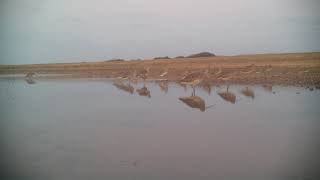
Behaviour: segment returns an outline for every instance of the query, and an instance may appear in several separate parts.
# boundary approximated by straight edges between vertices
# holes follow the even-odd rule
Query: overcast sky
[[[157,56],[171,56],[186,55],[202,51],[209,51],[219,55],[227,55],[265,53],[320,51],[320,0],[200,0],[22,0],[0,0],[0,39],[0,64],[22,64],[63,62],[96,61],[117,58],[133,59],[138,58],[149,58]]]

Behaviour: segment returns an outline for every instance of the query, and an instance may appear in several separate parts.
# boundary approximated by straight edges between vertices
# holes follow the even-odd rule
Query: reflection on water
[[[234,93],[230,92],[229,91],[229,86],[228,86],[226,91],[223,92],[219,92],[218,95],[223,99],[228,102],[232,102],[230,103],[235,104],[236,100],[236,97]]]
[[[201,98],[198,96],[192,96],[188,97],[180,97],[179,99],[186,104],[192,108],[197,108],[201,110],[202,112],[205,111],[205,101]]]
[[[263,85],[263,87],[266,91],[271,92],[272,92],[272,85],[268,84],[264,84],[266,85]]]
[[[141,96],[145,96],[151,98],[151,96],[150,92],[146,86],[145,87],[145,83],[144,86],[142,88],[136,89],[137,93]]]
[[[320,111],[318,107],[320,100],[320,91],[315,88],[311,91],[302,87],[289,87],[273,86],[272,90],[277,94],[269,93],[262,85],[250,86],[232,85],[228,88],[224,85],[214,87],[209,95],[200,83],[195,89],[181,87],[178,83],[163,82],[169,89],[165,95],[158,83],[136,84],[132,85],[126,81],[116,82],[105,80],[49,80],[37,79],[37,85],[29,85],[22,79],[0,79],[0,87],[2,147],[2,161],[5,165],[6,179],[90,179],[94,180],[107,179],[139,179],[143,180],[156,179],[229,179],[233,180],[244,179],[319,179],[320,175],[318,169],[320,162],[318,156],[320,144],[318,138],[320,127]],[[234,100],[230,101],[220,97],[221,92],[234,94]],[[208,105],[214,105],[214,110],[207,110]],[[140,96],[151,96],[152,92],[152,98],[144,98]]]
[[[248,87],[247,87],[241,91],[242,94],[248,97],[252,97],[250,98],[254,99],[254,91]]]
[[[201,112],[203,112],[208,108],[210,108],[214,106],[215,105],[213,105],[206,107],[206,104],[204,100],[200,97],[195,95],[196,90],[194,88],[194,90],[191,95],[191,96],[184,97],[180,97],[179,100],[180,100],[190,107],[192,108],[196,108],[200,109]]]
[[[36,74],[32,72],[29,73],[27,73],[24,80],[29,84],[34,84],[37,83],[33,80],[33,76]]]
[[[120,90],[121,90],[131,93],[129,94],[133,94],[134,90],[134,87],[129,84],[125,84],[121,81],[117,81],[112,84],[115,86]]]
[[[168,86],[168,81],[158,81],[157,83],[159,86],[162,92],[167,93],[168,93],[169,85]]]
[[[212,87],[213,85],[209,83],[203,83],[199,86],[203,88],[202,89],[208,93],[208,95],[211,95]]]
[[[25,78],[25,81],[29,84],[35,84],[36,83],[33,79],[29,78]]]

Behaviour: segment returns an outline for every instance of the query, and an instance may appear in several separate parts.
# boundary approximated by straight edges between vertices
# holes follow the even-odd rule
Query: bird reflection
[[[134,90],[133,86],[132,86],[129,84],[125,84],[121,81],[117,81],[112,84],[117,87],[118,89],[131,93],[129,94],[133,94]]]
[[[223,92],[219,92],[218,95],[226,101],[231,102],[233,104],[235,104],[236,98],[236,97],[233,93],[228,91],[229,87],[228,85],[227,87],[227,91]]]
[[[204,80],[204,82],[200,84],[200,87],[205,91],[209,94],[207,95],[211,95],[212,87],[210,83],[209,82],[205,82]]]
[[[151,96],[150,92],[145,85],[141,88],[140,89],[136,89],[137,93],[141,96],[145,96],[151,98]]]
[[[268,84],[264,84],[266,85],[263,85],[263,87],[266,91],[271,92],[272,92],[272,85]]]
[[[166,67],[161,73],[159,76],[161,77],[168,76],[168,71],[169,73],[168,69],[170,68]]]
[[[242,94],[248,97],[252,97],[250,98],[254,99],[255,95],[253,90],[247,87],[241,91]]]
[[[193,91],[191,95],[191,96],[184,97],[180,97],[179,100],[180,100],[190,107],[192,108],[196,108],[200,109],[201,112],[203,112],[208,108],[215,106],[213,105],[206,107],[205,101],[200,97],[195,95],[195,91]]]
[[[179,100],[180,100],[192,108],[196,108],[200,109],[200,111],[204,112],[205,110],[205,101],[201,98],[198,96],[190,96],[188,97],[180,97]]]
[[[33,80],[33,76],[36,74],[34,72],[31,72],[27,73],[24,80],[29,84],[34,84],[37,83]]]
[[[181,86],[181,88],[182,86],[185,92],[187,91],[187,85],[183,84],[182,85],[179,81],[177,84]]]
[[[25,81],[29,84],[35,84],[36,83],[33,79],[29,78],[25,78]]]
[[[159,86],[161,91],[165,93],[169,92],[168,91],[168,81],[158,81],[157,83]]]

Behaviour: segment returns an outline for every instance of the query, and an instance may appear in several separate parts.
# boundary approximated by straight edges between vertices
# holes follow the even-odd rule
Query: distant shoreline
[[[24,76],[29,73],[35,73],[34,77],[52,77],[61,75],[78,78],[80,77],[93,78],[119,78],[130,77],[135,73],[145,69],[149,69],[147,80],[154,79],[173,81],[179,81],[184,75],[196,72],[202,72],[206,71],[211,73],[208,79],[213,83],[259,83],[282,84],[293,84],[297,85],[312,84],[320,85],[320,51],[313,53],[300,53],[278,54],[241,55],[235,56],[219,56],[209,57],[183,58],[157,59],[122,61],[111,61],[67,63],[37,64],[23,65],[0,65],[0,75],[11,76],[16,75]]]
[[[156,57],[152,58],[140,59],[141,58],[131,59],[126,59],[118,58],[106,60],[101,60],[87,61],[83,60],[76,62],[54,63],[56,62],[48,63],[41,63],[21,64],[0,64],[0,71],[3,66],[20,66],[39,65],[52,65],[67,64],[71,64],[90,63],[96,63],[115,62],[121,62],[126,61],[124,62],[141,61],[159,60],[172,59],[170,60],[180,59],[178,60],[185,59],[194,59],[187,56],[175,56],[177,57],[162,56],[163,58]],[[244,57],[263,56],[276,56],[297,55],[303,55],[320,54],[320,52],[295,52],[293,53],[265,53],[251,54],[247,54],[227,55],[215,55],[215,57],[228,57],[232,58],[239,57]],[[164,58],[166,57],[168,57],[168,58]]]

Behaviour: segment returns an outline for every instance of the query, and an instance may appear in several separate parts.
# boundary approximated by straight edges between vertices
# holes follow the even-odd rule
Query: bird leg
[[[193,91],[192,92],[192,96],[195,96],[195,88],[192,84]]]

